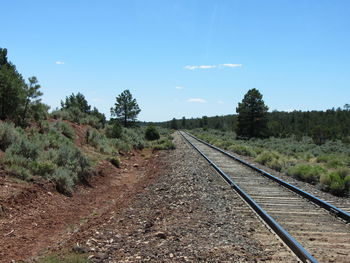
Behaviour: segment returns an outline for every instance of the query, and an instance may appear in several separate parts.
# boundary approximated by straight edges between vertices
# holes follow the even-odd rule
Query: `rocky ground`
[[[50,254],[59,255],[72,252],[84,254],[93,262],[266,262],[295,262],[296,258],[290,252],[268,229],[245,204],[216,173],[199,154],[184,141],[180,135],[176,133],[174,141],[177,147],[174,151],[151,152],[147,151],[139,152],[124,158],[120,170],[102,161],[97,168],[98,174],[89,186],[81,186],[72,197],[65,197],[44,185],[22,186],[17,190],[21,193],[12,197],[5,191],[0,200],[4,211],[0,217],[0,262],[35,261]],[[2,189],[15,188],[16,182],[6,176],[0,177]]]
[[[99,227],[94,230],[94,234],[76,247],[75,250],[86,252],[90,255],[91,260],[95,262],[260,262],[264,261],[287,262],[297,261],[278,239],[259,221],[255,215],[245,204],[222,180],[210,167],[180,136],[176,134],[175,139],[177,149],[169,153],[160,155],[162,169],[158,169],[159,175],[156,181],[148,186],[136,196],[135,201],[123,210],[111,212],[110,218]]]

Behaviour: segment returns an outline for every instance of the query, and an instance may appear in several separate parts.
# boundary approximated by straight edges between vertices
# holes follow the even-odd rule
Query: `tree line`
[[[236,109],[237,114],[210,117],[206,116],[199,118],[189,118],[175,119],[165,122],[157,123],[157,125],[174,129],[194,129],[198,128],[209,129],[214,129],[224,131],[235,131],[238,137],[242,139],[276,137],[280,138],[294,136],[298,138],[305,136],[311,137],[316,144],[322,144],[329,140],[342,140],[343,142],[350,143],[350,104],[345,104],[343,108],[334,108],[323,111],[294,111],[290,112],[280,111],[276,111],[268,112],[268,108],[265,104],[262,98],[262,94],[256,89],[251,89],[245,95],[242,101],[238,105]]]

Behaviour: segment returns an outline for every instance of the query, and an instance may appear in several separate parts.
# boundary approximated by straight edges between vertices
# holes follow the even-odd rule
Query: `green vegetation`
[[[51,255],[47,256],[38,260],[37,263],[86,263],[90,262],[87,255],[77,254],[68,254],[63,256]]]
[[[15,66],[7,60],[7,49],[0,49],[0,148],[2,156],[0,160],[1,166],[13,175],[22,180],[33,181],[40,177],[52,182],[58,191],[67,195],[71,195],[76,185],[80,183],[86,183],[93,174],[94,165],[101,160],[107,160],[116,167],[120,167],[120,154],[124,155],[135,149],[140,150],[144,148],[159,149],[174,149],[169,129],[151,127],[149,128],[137,126],[135,122],[137,115],[140,111],[136,101],[128,90],[121,93],[117,98],[117,102],[112,110],[112,114],[118,117],[118,120],[113,119],[107,122],[105,116],[96,109],[91,107],[82,93],[68,95],[61,103],[61,108],[54,110],[50,115],[48,111],[49,107],[41,103],[40,98],[42,94],[38,80],[34,77],[30,77],[27,84],[17,71]],[[121,121],[125,127],[120,126]]]
[[[287,138],[292,137],[298,140],[302,140],[303,137],[309,137],[316,145],[321,145],[330,141],[339,140],[345,143],[350,143],[350,110],[346,103],[343,108],[331,109],[324,111],[291,111],[293,112],[274,111],[266,113],[268,131],[266,135],[275,138]],[[227,115],[225,116],[218,116],[210,117],[204,116],[201,118],[190,118],[183,122],[183,119],[173,119],[169,121],[160,123],[154,123],[155,125],[173,129],[186,129],[190,130],[200,128],[207,130],[214,129],[220,131],[229,132],[236,131],[238,123],[237,119],[237,115]],[[236,138],[234,133],[232,139]]]
[[[298,179],[317,185],[322,189],[339,196],[346,196],[350,195],[350,149],[349,144],[341,142],[340,140],[328,141],[321,145],[315,144],[312,138],[308,137],[303,137],[299,139],[294,136],[287,138],[274,138],[262,139],[240,140],[235,139],[235,133],[231,132],[227,132],[211,129],[194,129],[193,134],[206,141],[221,148],[243,155],[253,157],[254,161],[280,172],[283,172]]]
[[[73,94],[67,97],[66,97],[65,101],[61,101],[61,109],[53,111],[50,115],[55,119],[67,120],[79,124],[84,124],[89,125],[97,129],[104,127],[106,123],[106,119],[105,115],[101,113],[95,108],[91,111],[91,107],[88,103],[83,94],[79,93],[77,95]]]
[[[146,140],[153,141],[159,139],[160,137],[159,133],[155,126],[149,125],[151,126],[148,126],[145,132],[145,136]]]
[[[7,60],[7,49],[0,48],[0,120],[8,120],[14,122],[15,124],[24,126],[33,121],[38,121],[47,117],[47,112],[49,108],[47,105],[41,103],[40,97],[42,94],[40,91],[40,86],[35,76],[28,79],[29,83],[26,83],[21,74],[17,70],[14,64]]]
[[[137,116],[140,112],[141,111],[137,103],[135,98],[132,97],[132,95],[129,90],[124,90],[121,94],[116,97],[116,101],[115,106],[111,108],[111,115],[116,117],[123,123],[124,127],[130,126],[130,124],[134,123],[137,117]]]
[[[12,124],[1,123],[0,128],[0,134],[6,134],[6,136],[2,136],[0,144],[5,152],[5,156],[1,160],[8,170],[15,174],[19,178],[26,180],[31,180],[35,176],[41,176],[51,181],[55,184],[58,191],[65,194],[71,194],[74,185],[79,182],[85,182],[91,175],[91,164],[86,155],[81,152],[74,144],[70,138],[66,135],[66,129],[72,132],[71,128],[57,122],[49,125],[48,131],[44,133],[39,133],[39,129],[35,128],[28,132],[19,127],[15,128]],[[58,130],[57,127],[66,127],[66,128]]]

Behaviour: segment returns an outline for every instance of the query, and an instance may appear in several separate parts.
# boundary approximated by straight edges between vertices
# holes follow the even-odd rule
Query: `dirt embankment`
[[[85,235],[88,234],[93,225],[97,225],[110,217],[108,212],[118,210],[132,200],[133,196],[152,180],[158,167],[157,160],[157,153],[145,152],[135,152],[132,156],[125,158],[120,169],[118,169],[106,161],[101,161],[96,168],[98,175],[93,177],[89,186],[79,186],[73,197],[67,197],[55,191],[53,186],[45,182],[27,183],[11,178],[4,172],[0,173],[0,262],[8,262],[22,260],[27,260],[34,256],[59,247],[65,247],[77,242]]]

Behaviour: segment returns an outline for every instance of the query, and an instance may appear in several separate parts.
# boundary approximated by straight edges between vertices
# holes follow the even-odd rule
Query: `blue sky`
[[[270,110],[322,110],[350,103],[350,1],[332,0],[240,0],[212,1],[198,0],[165,0],[86,1],[71,0],[49,1],[1,0],[1,23],[0,46],[8,49],[10,59],[26,79],[34,74],[38,78],[44,92],[43,101],[53,108],[59,106],[60,100],[72,93],[82,92],[91,104],[109,116],[109,110],[115,101],[115,97],[128,88],[137,100],[142,111],[139,116],[139,120],[152,121],[168,120],[172,118],[209,116],[235,113],[236,105],[250,88],[260,89]]]

